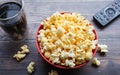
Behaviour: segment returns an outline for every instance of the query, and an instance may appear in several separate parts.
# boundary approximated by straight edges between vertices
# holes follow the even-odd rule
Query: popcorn
[[[75,66],[75,64],[73,60],[70,60],[66,59],[65,62],[66,66],[73,67]]]
[[[47,74],[49,75],[58,75],[58,72],[54,70],[50,70],[52,71]]]
[[[97,66],[100,66],[100,61],[96,58],[94,58],[92,63]]]
[[[54,14],[53,15],[42,22],[43,28],[43,29],[39,31],[38,37],[38,41],[40,44],[40,48],[42,49],[42,53],[43,53],[45,57],[53,63],[60,65],[63,65],[69,67],[73,67],[78,65],[84,62],[89,61],[92,57],[92,50],[96,48],[97,40],[95,40],[95,35],[93,31],[94,29],[94,27],[90,25],[89,21],[84,18],[84,17],[77,13],[71,13],[73,14],[67,13],[62,14],[58,12]]]
[[[107,45],[103,44],[105,45],[102,45],[98,44],[98,49],[101,53],[105,53],[108,52],[107,47]]]
[[[25,54],[18,53],[14,55],[13,58],[16,58],[17,61],[19,61],[24,58],[25,58],[26,54]]]
[[[51,54],[49,51],[46,51],[44,54],[44,55],[46,58],[50,58]]]
[[[24,57],[25,59],[26,54],[30,52],[27,46],[28,45],[24,45],[21,47],[22,51],[18,51],[17,53],[13,55],[13,58],[16,58],[17,61],[19,61],[23,59]]]
[[[57,35],[59,36],[64,34],[65,33],[65,29],[59,26],[57,29]]]
[[[73,50],[70,50],[68,53],[68,57],[74,58],[75,56],[75,52],[74,54]]]
[[[98,44],[98,49],[101,50],[107,49],[107,45],[103,44],[105,45],[102,45]]]
[[[101,50],[102,53],[105,53],[109,51],[106,49]]]
[[[86,55],[86,59],[87,61],[91,59],[92,59],[92,52],[87,52]]]
[[[28,45],[24,45],[20,48],[22,49],[21,53],[26,54],[30,52],[27,46]]]
[[[27,69],[28,73],[32,74],[34,72],[34,68],[35,62],[30,62],[28,66],[27,65]]]
[[[88,31],[91,33],[94,29],[94,27],[92,26],[90,26]]]
[[[55,45],[59,46],[62,45],[62,41],[58,39],[55,43]]]
[[[54,58],[54,60],[52,62],[57,64],[61,62],[60,61],[59,58]]]
[[[43,37],[42,39],[41,37],[41,43],[47,42],[47,38]]]

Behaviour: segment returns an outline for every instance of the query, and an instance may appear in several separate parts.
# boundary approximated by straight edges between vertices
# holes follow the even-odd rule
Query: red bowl
[[[53,63],[46,58],[41,51],[40,44],[39,46],[38,38],[39,30],[43,29],[43,25],[39,24],[41,25],[39,26],[36,34],[36,45],[39,53],[45,61],[54,66],[58,68],[65,69],[74,69],[79,68],[87,64],[90,60],[85,62],[81,64],[71,68],[69,67],[61,66]],[[92,57],[93,55],[93,58],[96,53],[98,46],[98,44],[96,44],[96,48],[91,52],[93,52]],[[96,30],[93,30],[93,31],[95,35],[95,40],[98,40],[98,36],[97,35]],[[60,14],[68,13],[70,12],[60,12],[62,13]],[[71,14],[72,13],[70,13],[70,14]]]

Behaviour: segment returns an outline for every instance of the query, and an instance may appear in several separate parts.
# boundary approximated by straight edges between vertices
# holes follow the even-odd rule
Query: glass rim
[[[22,4],[22,6],[19,12],[13,16],[6,18],[0,18],[0,20],[4,20],[2,21],[7,20],[8,20],[13,18],[19,15],[20,11],[21,13],[24,7],[24,2],[25,1],[21,0]],[[7,2],[6,1],[6,3],[7,3]]]

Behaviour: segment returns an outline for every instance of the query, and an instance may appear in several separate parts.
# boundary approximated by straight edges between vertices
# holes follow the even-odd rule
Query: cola
[[[11,34],[9,35],[15,39],[22,39],[24,35],[26,28],[26,23],[27,25],[26,18],[26,17],[21,5],[17,3],[13,2],[7,2],[9,3],[5,3],[1,5],[0,6],[0,25],[4,31],[8,33],[9,34]]]

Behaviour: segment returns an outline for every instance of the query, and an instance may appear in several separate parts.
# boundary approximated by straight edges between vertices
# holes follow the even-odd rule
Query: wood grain
[[[48,75],[48,72],[52,69],[57,70],[59,73],[59,75],[102,75],[119,75],[120,73],[120,41],[119,43],[120,39],[120,17],[119,17],[111,23],[107,27],[103,28],[99,27],[97,23],[93,20],[93,15],[102,8],[106,6],[108,4],[114,0],[24,0],[25,2],[25,9],[27,20],[27,29],[25,35],[24,40],[20,41],[16,41],[12,40],[0,27],[0,75],[28,75],[26,68],[30,61],[34,61],[36,63],[35,67],[35,71],[33,75]],[[92,61],[91,61],[86,65],[85,66],[80,68],[81,69],[69,70],[62,70],[54,67],[45,62],[38,53],[35,43],[35,38],[36,32],[40,24],[43,20],[51,15],[56,11],[60,11],[61,12],[65,11],[72,12],[76,12],[80,13],[88,19],[95,28],[97,32],[100,44],[107,44],[109,52],[105,55],[107,56],[102,56],[98,53],[96,53],[95,57],[97,57],[101,62],[101,63],[100,67],[93,67],[91,64]],[[25,59],[24,59],[20,62],[18,62],[14,59],[12,57],[20,48],[20,47],[25,44],[27,44],[30,50],[30,52]]]

